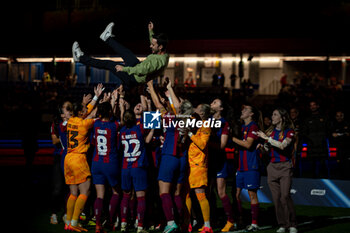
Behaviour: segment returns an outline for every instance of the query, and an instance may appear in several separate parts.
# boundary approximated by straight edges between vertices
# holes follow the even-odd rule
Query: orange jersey
[[[68,144],[67,153],[85,154],[88,150],[90,145],[89,138],[89,130],[93,127],[94,121],[93,119],[84,119],[77,117],[73,117],[68,120],[67,127],[67,137],[68,141],[67,146]]]
[[[211,131],[211,128],[207,128],[202,126],[196,133],[196,134],[191,137],[192,142],[191,143],[189,147],[188,154],[188,159],[190,167],[199,167],[197,166],[204,167],[208,167],[208,143]]]

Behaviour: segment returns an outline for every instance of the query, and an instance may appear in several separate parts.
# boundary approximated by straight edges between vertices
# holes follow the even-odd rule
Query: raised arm
[[[142,95],[140,96],[141,104],[144,112],[145,111],[150,111],[150,109],[148,109],[147,101],[146,100],[146,96]]]
[[[116,115],[116,111],[117,107],[115,106],[117,106],[118,96],[119,92],[118,94],[118,89],[116,89],[112,92],[111,97],[110,104],[111,102],[112,111],[114,116]]]
[[[170,79],[167,80],[169,80],[167,85],[167,89],[169,92],[170,98],[169,100],[172,105],[173,105],[176,110],[176,112],[179,112],[180,105],[180,101],[179,100],[175,94],[175,93],[172,87],[172,83],[171,83]]]
[[[147,84],[151,98],[156,108],[160,110],[161,109],[165,107],[161,104],[161,103],[158,97],[158,96],[155,91],[153,85],[153,80],[150,80]]]
[[[145,139],[145,143],[150,143],[153,137],[154,131],[154,129],[151,129],[147,135]]]
[[[150,21],[148,25],[149,36],[150,44],[152,41],[154,33],[153,28],[154,30],[154,25],[152,21]]]
[[[94,106],[95,106],[98,100],[98,99],[102,93],[105,88],[104,88],[102,83],[99,83],[95,88],[94,86],[94,91],[95,95],[91,101],[90,104]]]
[[[94,87],[94,91],[95,95],[87,106],[88,110],[84,118],[93,118],[90,116],[95,116],[96,112],[94,113],[92,113],[97,102],[104,89],[105,89],[101,83]],[[84,95],[83,100],[83,104],[85,100],[86,102],[88,96]]]

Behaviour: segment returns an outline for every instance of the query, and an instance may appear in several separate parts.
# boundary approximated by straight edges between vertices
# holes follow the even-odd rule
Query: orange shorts
[[[80,184],[88,180],[87,179],[87,178],[91,177],[90,167],[89,166],[87,162],[86,155],[84,154],[68,153],[65,158],[64,163],[64,173],[66,184]]]
[[[194,166],[196,167],[190,167],[189,182],[190,188],[199,188],[203,186],[207,186],[208,184],[208,168],[204,167]]]

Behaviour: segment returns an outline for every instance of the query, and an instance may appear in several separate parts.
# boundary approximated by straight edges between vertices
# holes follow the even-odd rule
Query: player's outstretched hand
[[[82,103],[83,105],[87,105],[90,101],[91,103],[92,97],[92,95],[90,94],[85,95],[84,93]]]
[[[94,88],[94,92],[97,97],[99,97],[102,93],[105,88],[104,88],[102,83],[100,83],[95,87]]]
[[[148,25],[148,30],[151,31],[153,30],[154,26],[152,21],[150,21]]]
[[[108,93],[104,93],[104,95],[102,99],[101,98],[100,103],[107,102],[109,102],[111,99],[111,94],[109,91]]]

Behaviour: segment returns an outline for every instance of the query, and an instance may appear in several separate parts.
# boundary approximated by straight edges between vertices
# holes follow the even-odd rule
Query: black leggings
[[[120,80],[123,85],[130,86],[128,87],[137,85],[137,81],[136,81],[134,76],[130,75],[125,72],[117,72],[115,66],[119,64],[120,63],[109,60],[103,60],[95,59],[85,55],[84,55],[80,57],[80,62],[88,66],[90,66],[101,69],[105,69],[110,71]],[[132,67],[136,65],[141,62],[138,59],[130,50],[123,46],[115,40],[113,38],[109,38],[106,42],[115,52],[121,56],[124,62],[124,65],[127,66]]]

